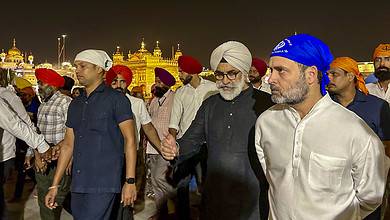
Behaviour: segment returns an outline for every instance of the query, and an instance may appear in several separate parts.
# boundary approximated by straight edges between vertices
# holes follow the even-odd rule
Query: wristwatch
[[[125,182],[128,184],[135,184],[135,178],[126,178]]]

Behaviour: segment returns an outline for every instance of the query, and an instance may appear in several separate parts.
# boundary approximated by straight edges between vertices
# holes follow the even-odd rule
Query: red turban
[[[260,76],[261,77],[265,75],[267,71],[268,66],[267,66],[266,62],[258,58],[253,58],[252,61],[252,66],[255,67],[258,72]]]
[[[58,88],[62,88],[64,85],[65,81],[63,77],[55,71],[51,69],[41,68],[37,68],[39,69],[35,69],[35,75],[37,79],[38,80],[44,83]]]
[[[176,81],[174,77],[166,70],[162,68],[156,67],[154,71],[155,71],[155,76],[159,78],[164,84],[170,87],[174,85],[175,85]]]
[[[190,74],[198,74],[203,71],[201,70],[203,69],[201,64],[194,58],[190,56],[183,55],[178,58],[178,65],[181,69],[182,71],[187,73]]]
[[[107,85],[111,85],[112,82],[117,75],[122,75],[126,81],[126,86],[128,86],[131,84],[133,75],[131,69],[126,66],[122,65],[116,65],[114,66],[113,66],[107,71],[105,80]]]

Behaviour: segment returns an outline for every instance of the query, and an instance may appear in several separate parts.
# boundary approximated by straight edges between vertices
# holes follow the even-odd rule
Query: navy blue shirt
[[[72,177],[72,192],[83,193],[99,193],[103,192],[116,193],[121,192],[121,178],[124,161],[124,140],[118,124],[122,122],[133,118],[130,102],[125,95],[111,88],[101,84],[87,97],[85,92],[71,102],[68,111],[68,116],[66,126],[73,129],[75,141],[74,142]]]
[[[382,141],[386,141],[390,140],[390,107],[388,103],[384,100],[372,95],[365,95],[360,91],[356,89],[356,94],[353,101],[346,107],[352,111],[364,120],[369,126],[378,136]],[[332,99],[337,102],[338,100],[332,95]]]

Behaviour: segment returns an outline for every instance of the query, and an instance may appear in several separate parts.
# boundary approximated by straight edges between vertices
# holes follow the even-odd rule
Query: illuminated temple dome
[[[160,42],[156,40],[156,44],[153,50],[153,53],[149,52],[143,38],[140,47],[140,48],[133,53],[129,50],[126,58],[121,51],[119,46],[116,47],[116,50],[113,54],[113,61],[115,65],[119,65],[117,64],[128,66],[132,70],[133,74],[133,79],[131,85],[129,86],[129,90],[133,89],[134,87],[142,91],[145,98],[151,98],[151,88],[155,81],[154,68],[159,67],[163,68],[167,70],[175,77],[176,81],[176,85],[171,88],[176,89],[182,84],[178,76],[178,68],[177,59],[182,53],[179,48],[175,53],[172,47],[172,57],[162,57],[163,53],[160,47]]]
[[[5,61],[8,62],[19,63],[23,62],[24,58],[22,53],[21,52],[16,46],[16,41],[17,40],[13,39],[13,44],[12,48],[9,49],[7,55],[6,54]]]

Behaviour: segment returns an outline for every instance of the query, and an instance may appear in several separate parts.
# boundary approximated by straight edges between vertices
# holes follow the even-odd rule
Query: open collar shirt
[[[385,91],[383,87],[377,82],[376,83],[372,83],[366,84],[366,86],[369,92],[369,94],[376,96],[382,99],[383,99],[389,103],[390,103],[390,83],[389,83],[387,91]]]

